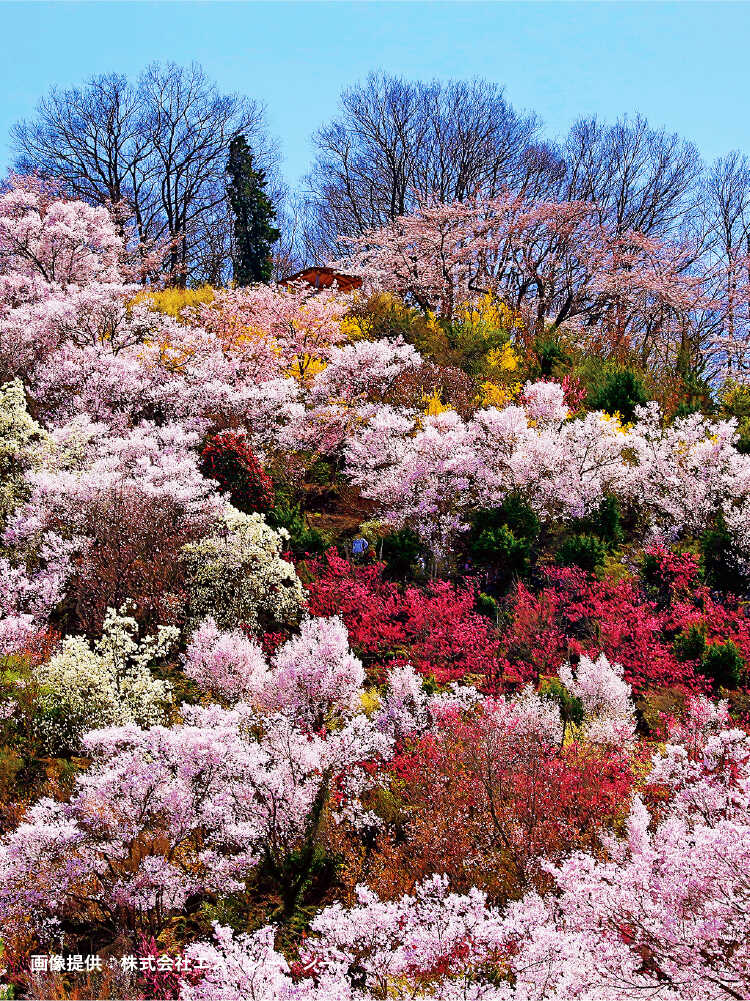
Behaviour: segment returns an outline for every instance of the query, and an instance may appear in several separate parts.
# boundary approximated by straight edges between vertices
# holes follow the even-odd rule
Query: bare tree
[[[147,138],[145,134],[143,95],[121,75],[112,73],[93,77],[82,88],[54,89],[38,103],[36,119],[30,122],[22,121],[11,127],[11,140],[16,152],[16,168],[23,173],[36,172],[62,181],[69,194],[96,204],[127,204],[139,226],[139,231],[144,237],[153,220],[155,205]]]
[[[213,214],[225,198],[224,174],[229,144],[236,135],[243,133],[257,138],[262,128],[263,108],[254,101],[234,95],[221,95],[196,63],[184,68],[171,63],[166,65],[153,64],[142,74],[139,84],[146,112],[145,131],[151,156],[155,162],[159,197],[164,229],[173,244],[171,263],[173,272],[188,277],[193,263],[190,256],[191,235],[200,229],[200,218]],[[267,151],[258,150],[258,160],[268,159]]]
[[[568,169],[562,193],[567,199],[590,201],[597,205],[601,217],[621,235],[630,229],[649,235],[667,235],[682,227],[686,216],[696,207],[699,194],[697,183],[701,175],[702,165],[696,148],[676,135],[661,129],[652,129],[644,117],[622,118],[613,125],[605,125],[594,117],[581,119],[572,126],[563,151]]]
[[[171,246],[169,266],[180,281],[225,275],[230,252],[226,223],[224,174],[229,143],[234,136],[243,132],[252,144],[256,159],[271,177],[275,197],[283,194],[278,173],[278,150],[265,131],[263,105],[235,94],[222,94],[196,63],[185,68],[172,63],[150,65],[134,85],[119,73],[92,77],[83,87],[52,91],[39,102],[35,119],[18,123],[11,131],[17,169],[59,179],[70,194],[96,204],[126,205],[122,220],[132,225],[140,241],[166,240]]]
[[[708,171],[704,186],[704,195],[708,221],[712,238],[710,244],[712,252],[727,258],[733,255],[746,256],[750,254],[750,159],[739,151],[734,151],[717,160]]]
[[[197,285],[208,284],[215,286],[223,286],[229,283],[232,277],[232,242],[233,220],[231,208],[225,195],[223,179],[215,181],[213,195],[209,195],[208,200],[209,204],[196,214],[187,226],[186,233],[186,241],[188,249],[189,276],[192,283]]]
[[[303,269],[309,259],[305,248],[305,202],[299,192],[293,192],[277,202],[277,224],[282,234],[273,249],[273,276],[277,281]]]
[[[737,151],[733,151],[713,163],[704,178],[701,223],[704,248],[703,258],[704,272],[713,306],[701,320],[708,334],[702,338],[710,344],[709,357],[715,373],[745,378],[749,366],[750,344],[750,158]]]
[[[477,193],[495,194],[504,186],[518,184],[540,160],[528,155],[538,128],[536,118],[516,113],[496,85],[482,80],[415,82],[379,73],[342,93],[339,115],[316,133],[317,157],[307,180],[308,247],[317,257],[338,256],[341,252],[338,236],[354,235],[384,224],[413,208],[419,196],[435,196],[442,201],[462,200]]]

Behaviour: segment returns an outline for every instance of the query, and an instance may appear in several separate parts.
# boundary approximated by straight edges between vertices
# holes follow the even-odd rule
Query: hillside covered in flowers
[[[741,319],[749,302],[746,260],[724,272],[686,268],[677,245],[607,227],[587,203],[511,196],[428,204],[352,241],[336,267],[363,280],[352,293],[301,282],[171,287],[158,266],[171,247],[134,242],[116,214],[70,197],[33,177],[16,176],[0,195],[0,923],[4,997],[264,1001],[370,1001],[383,998],[477,1001],[742,999],[750,996],[750,401]]]

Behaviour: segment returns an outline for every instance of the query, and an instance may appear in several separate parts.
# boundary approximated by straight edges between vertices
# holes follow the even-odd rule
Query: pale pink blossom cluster
[[[747,560],[750,553],[750,458],[736,449],[736,422],[689,415],[665,425],[655,403],[638,409],[636,423],[625,426],[614,416],[596,412],[568,420],[561,387],[544,383],[526,385],[523,405],[478,410],[467,420],[452,411],[421,418],[406,411],[381,406],[345,443],[346,472],[366,497],[378,503],[383,517],[397,527],[411,526],[437,555],[446,556],[476,508],[499,506],[510,493],[522,496],[548,522],[581,517],[593,511],[607,494],[639,513],[652,533],[701,534],[721,512],[737,543],[738,559]]]
[[[61,464],[33,470],[27,476],[32,495],[12,514],[5,532],[5,543],[20,546],[58,528],[69,537],[85,537],[95,524],[97,511],[109,504],[123,503],[126,498],[137,499],[145,509],[170,509],[187,522],[207,528],[223,508],[213,483],[201,474],[195,449],[199,437],[178,424],[160,425],[144,422],[118,436],[104,425],[76,424],[58,437],[61,447]]]
[[[340,399],[351,403],[361,399],[371,399],[385,396],[392,387],[398,376],[405,372],[418,369],[422,363],[421,357],[413,347],[405,343],[401,337],[393,340],[382,340],[374,341],[362,340],[334,348],[330,353],[327,367],[315,378],[311,391],[311,398],[316,403]]]
[[[529,685],[514,697],[486,697],[470,685],[453,685],[450,689],[429,695],[425,689],[422,678],[409,664],[393,668],[388,674],[374,719],[377,727],[396,739],[428,732],[439,727],[441,720],[456,714],[470,714],[483,732],[487,752],[506,759],[520,748],[523,753],[534,752],[537,747],[556,748],[563,742],[564,730],[559,708],[551,701],[539,696]],[[583,715],[582,738],[589,743],[622,748],[630,748],[635,737],[635,710],[630,687],[624,680],[621,665],[610,663],[603,653],[595,660],[582,656],[575,672],[568,663],[561,665],[558,675],[570,694],[581,701]]]
[[[367,288],[399,293],[424,308],[451,317],[470,299],[491,291],[516,311],[528,316],[538,331],[564,323],[578,331],[584,344],[592,319],[598,332],[615,350],[623,345],[650,350],[662,358],[674,359],[686,318],[709,303],[709,296],[700,275],[691,273],[690,249],[634,232],[620,232],[602,223],[594,203],[541,200],[506,191],[490,199],[475,198],[447,204],[432,200],[423,201],[415,212],[348,241],[352,252],[341,266],[364,277]]]
[[[359,714],[328,735],[315,735],[282,713],[259,714],[244,702],[232,708],[183,706],[183,723],[171,727],[157,726],[144,730],[132,724],[90,732],[83,740],[92,766],[77,777],[72,799],[63,803],[44,798],[31,808],[22,824],[0,844],[0,922],[6,931],[31,917],[42,936],[74,906],[83,906],[90,917],[125,906],[132,922],[139,911],[148,912],[157,926],[193,892],[238,892],[262,857],[279,867],[287,855],[312,835],[333,779],[344,776],[338,809],[351,818],[367,816],[355,802],[372,780],[360,765],[388,754],[392,743]]]
[[[258,645],[238,630],[220,631],[211,617],[205,620],[194,633],[184,658],[184,672],[209,692],[230,701],[243,699],[262,706],[265,711],[284,714],[301,726],[317,731],[332,718],[351,714],[360,707],[361,691],[365,678],[363,664],[350,652],[346,627],[338,617],[330,618],[309,618],[302,622],[299,634],[282,645],[269,662]]]
[[[240,630],[219,630],[213,618],[207,617],[192,634],[183,658],[183,669],[186,675],[202,688],[214,696],[236,702],[242,699],[250,699],[263,691],[268,681],[268,664],[260,646]]]
[[[134,272],[125,243],[110,213],[78,201],[55,197],[27,179],[19,178],[0,199],[0,381],[22,375],[39,412],[55,422],[67,420],[81,412],[120,425],[159,413],[163,418],[183,420],[202,429],[212,422],[228,424],[246,418],[253,405],[246,400],[248,391],[266,381],[295,374],[302,380],[312,361],[321,362],[344,337],[340,321],[349,307],[349,299],[333,290],[316,293],[305,282],[286,287],[265,286],[217,292],[213,303],[193,311],[181,323],[157,311],[133,282]]]
[[[73,572],[72,557],[79,548],[80,540],[76,538],[66,540],[53,531],[44,531],[35,539],[34,554],[35,571],[30,573],[23,558],[0,556],[0,657],[23,649],[34,636],[45,628],[48,616],[64,597],[65,587]]]
[[[276,366],[294,367],[299,377],[304,377],[311,358],[326,359],[335,345],[345,339],[340,322],[349,308],[349,298],[339,293],[336,288],[315,290],[306,281],[295,281],[282,286],[258,285],[218,292],[213,302],[199,308],[198,315],[203,325],[217,333],[225,343],[251,344],[257,340],[267,340],[277,360]]]

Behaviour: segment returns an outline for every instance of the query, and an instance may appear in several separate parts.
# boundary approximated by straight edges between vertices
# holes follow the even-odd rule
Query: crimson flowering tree
[[[273,485],[249,445],[244,435],[230,431],[224,431],[209,438],[201,450],[201,469],[205,476],[218,482],[220,491],[229,495],[234,506],[245,513],[264,512],[273,507]]]
[[[496,682],[499,641],[491,621],[475,611],[475,592],[469,587],[460,588],[443,581],[435,581],[423,588],[413,586],[400,589],[398,585],[383,578],[384,565],[355,566],[331,551],[320,559],[310,561],[305,565],[311,577],[308,583],[308,606],[314,615],[340,614],[348,629],[353,648],[373,667],[382,668],[390,664],[410,661],[423,675],[432,675],[440,684],[473,675],[491,687]]]
[[[435,871],[447,873],[454,888],[467,890],[476,884],[499,901],[518,894],[531,885],[544,886],[546,879],[539,860],[560,858],[573,847],[595,843],[600,832],[615,822],[633,784],[629,755],[620,748],[596,746],[577,740],[561,748],[562,730],[557,706],[528,696],[519,701],[489,700],[476,712],[445,711],[430,731],[406,745],[393,762],[393,792],[409,818],[407,833],[385,841],[381,891],[391,893],[413,888],[414,883]]]
[[[432,674],[440,684],[473,676],[492,688],[496,681],[499,644],[493,623],[475,610],[476,594],[471,587],[460,588],[443,581],[433,581],[424,591],[414,586],[404,589],[400,614],[404,619],[408,653],[418,670],[425,674]]]

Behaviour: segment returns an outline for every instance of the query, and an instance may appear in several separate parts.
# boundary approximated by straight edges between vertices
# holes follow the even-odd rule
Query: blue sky
[[[266,101],[271,130],[280,138],[287,176],[293,183],[304,173],[311,159],[310,135],[335,112],[340,88],[379,68],[417,78],[483,76],[501,83],[513,105],[540,113],[551,136],[562,135],[577,116],[594,112],[609,120],[624,112],[638,112],[694,141],[708,160],[735,147],[750,152],[750,58],[750,3],[368,3],[311,3],[3,3],[0,7],[0,165],[8,164],[7,129],[18,118],[30,115],[39,96],[52,84],[64,86],[79,82],[90,74],[114,69],[133,74],[151,60],[199,61],[224,89],[242,91]]]

